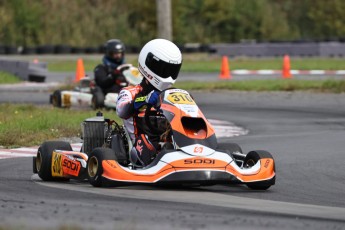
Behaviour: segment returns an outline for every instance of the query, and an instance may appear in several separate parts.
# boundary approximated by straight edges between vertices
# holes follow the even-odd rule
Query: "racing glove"
[[[112,71],[112,75],[118,76],[122,75],[122,72],[128,69],[133,65],[130,64],[124,64],[120,65]]]
[[[121,72],[118,70],[117,69],[113,70],[110,74],[110,75],[115,82],[120,75],[121,77]]]
[[[140,94],[139,94],[135,97],[133,105],[134,106],[134,110],[139,111],[139,109],[143,106],[147,104],[146,101],[146,97],[148,96],[143,96]]]
[[[121,75],[121,71],[119,69],[115,69],[113,72],[113,75]]]
[[[159,96],[160,93],[157,91],[151,91],[147,96],[143,96],[140,94],[137,95],[134,100],[134,108],[137,112],[142,106],[149,104],[155,107],[157,107],[157,104]]]
[[[160,93],[160,92],[154,90],[152,91],[147,95],[146,99],[146,103],[151,105],[155,107],[156,109],[158,101],[158,100]]]

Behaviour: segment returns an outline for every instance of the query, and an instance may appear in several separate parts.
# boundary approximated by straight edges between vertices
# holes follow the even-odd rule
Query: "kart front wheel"
[[[273,159],[273,156],[269,152],[261,150],[255,150],[257,151],[252,151],[247,154],[244,160],[244,167],[248,168],[252,167],[261,159],[268,158]],[[275,177],[271,178],[272,179],[261,181],[255,182],[251,182],[245,184],[250,188],[256,190],[267,190],[270,186],[275,184]]]
[[[106,186],[106,182],[102,176],[103,172],[103,168],[102,163],[105,160],[113,160],[117,161],[115,154],[113,150],[108,148],[96,148],[90,153],[87,166],[88,179],[91,185],[95,187],[102,187]]]
[[[35,160],[34,165],[35,169],[33,170],[37,172],[39,177],[44,181],[50,181],[61,180],[61,178],[59,177],[53,177],[52,174],[52,156],[53,151],[57,149],[60,150],[72,151],[72,147],[71,146],[68,142],[60,141],[45,141],[38,149],[38,151]]]
[[[242,149],[238,144],[234,143],[218,143],[218,147],[220,150],[220,151],[228,153],[235,161],[236,163],[239,167],[242,167],[243,163],[244,160],[246,155],[244,154],[243,153]],[[222,150],[223,149],[225,150]]]
[[[95,90],[95,92],[93,94],[91,104],[92,109],[97,110],[95,109],[100,109],[104,107],[104,103],[105,97],[102,91],[100,90]]]
[[[55,107],[61,108],[62,106],[62,99],[61,92],[60,90],[56,90],[56,92],[55,90],[51,97],[51,104]]]

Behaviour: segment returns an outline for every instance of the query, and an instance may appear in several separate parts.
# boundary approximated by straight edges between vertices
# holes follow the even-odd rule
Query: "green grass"
[[[71,137],[80,136],[80,123],[86,118],[95,116],[95,111],[84,111],[63,109],[59,109],[51,107],[38,107],[31,105],[22,105],[0,104],[0,145],[7,147],[32,146],[41,144],[45,140],[57,139],[63,137]],[[338,93],[345,93],[345,80],[307,80],[285,79],[276,79],[274,80],[257,80],[235,81],[199,82],[177,82],[174,87],[189,90],[219,90],[274,91],[304,91]],[[204,54],[193,55],[185,55],[182,71],[203,72],[219,72],[220,68],[221,58]],[[291,59],[291,67],[294,69],[323,69],[328,70],[345,69],[345,63],[343,59],[334,59],[307,58],[303,59]],[[234,59],[229,59],[231,70],[236,69],[281,69],[282,63],[282,59],[278,58],[268,59],[253,59],[238,58]],[[48,64],[50,71],[75,71],[77,57],[69,57],[69,61],[61,58],[50,57]],[[84,60],[85,71],[92,71],[95,66],[100,62],[100,56]],[[18,78],[7,73],[0,72],[0,83],[12,83],[19,82]],[[105,111],[104,115],[109,118],[114,119],[118,119],[114,111]],[[136,64],[136,56],[128,56],[126,62]]]
[[[40,62],[48,62],[48,70],[52,72],[75,72],[78,58],[83,58],[84,68],[86,72],[92,72],[95,67],[96,66],[101,63],[102,55],[89,55],[81,56],[72,55],[68,56],[43,56],[38,58]],[[210,72],[208,73],[220,72],[222,60],[222,57],[205,53],[195,53],[193,54],[183,54],[183,64],[181,70],[183,72]],[[345,70],[345,59],[341,58],[297,58],[291,57],[290,60],[291,69],[302,70]],[[281,70],[283,63],[283,57],[271,58],[254,58],[238,57],[236,58],[229,58],[229,64],[230,70],[246,69],[251,70],[269,69],[276,70]],[[19,80],[14,76],[0,72],[0,84],[18,82]],[[137,66],[137,55],[133,54],[126,54],[126,62]],[[24,60],[31,61],[32,57],[26,57],[25,55]]]
[[[274,79],[272,80],[259,80],[237,81],[232,81],[204,82],[177,82],[173,87],[189,90],[228,90],[251,91],[259,91],[257,92],[266,91],[307,91],[318,92],[337,93],[341,93],[345,92],[345,80],[306,80],[284,79]]]
[[[340,58],[336,59],[337,58],[290,58],[290,63],[291,69],[302,70],[345,70],[345,60]],[[251,58],[229,58],[229,64],[230,70],[246,69],[251,70],[260,70],[264,69],[275,70],[281,70],[283,65],[283,58],[265,58],[259,59]],[[203,58],[205,59],[193,60],[186,59],[183,63],[181,70],[185,72],[219,72],[221,67],[221,57],[207,58]]]
[[[63,137],[76,137],[80,136],[80,124],[86,118],[95,116],[95,111],[61,109],[50,107],[39,107],[32,105],[22,105],[0,104],[0,142],[2,146],[7,147],[32,146],[41,144],[43,141],[57,139]],[[205,83],[199,82],[184,82],[175,84],[176,87],[188,90],[236,90],[259,91],[304,91],[321,92],[340,93],[345,92],[345,80],[337,81],[333,80],[319,81],[305,80],[281,79],[279,80],[262,80],[240,81],[232,81],[210,82]],[[116,120],[121,123],[114,111],[103,111],[105,117]]]
[[[41,144],[43,141],[57,139],[63,137],[80,137],[81,127],[81,123],[84,119],[95,116],[96,112],[90,110],[86,111],[76,110],[61,109],[50,107],[39,107],[32,105],[23,104],[19,105],[7,104],[0,104],[0,142],[2,146],[9,148],[23,146],[33,146]],[[116,119],[119,121],[114,111],[104,111],[104,116],[111,119]]]
[[[181,71],[186,72],[219,72],[221,67],[222,57],[203,53],[198,54],[183,54],[183,63]],[[302,70],[345,70],[345,60],[341,58],[290,58],[291,69]],[[230,70],[244,69],[253,70],[267,69],[278,70],[282,70],[283,61],[283,57],[271,58],[249,58],[239,57],[237,58],[229,58],[229,62]],[[67,72],[76,70],[76,66],[77,56],[73,59],[66,60],[58,59],[51,59],[47,60],[48,64],[48,70],[55,72]],[[94,67],[101,62],[101,56],[91,58],[87,58],[83,59],[85,71],[93,71]],[[134,55],[127,55],[126,62],[137,66],[137,57]]]
[[[95,55],[97,56],[84,57],[80,56],[76,57],[69,57],[68,59],[64,59],[44,58],[40,60],[43,62],[47,62],[48,64],[48,71],[55,72],[71,72],[76,71],[77,61],[80,57],[83,60],[84,68],[86,72],[92,72],[96,66],[102,62],[102,56],[100,55]],[[134,65],[137,65],[137,57],[133,55],[127,55],[126,60],[127,63],[130,63]]]
[[[48,63],[48,70],[52,72],[71,72],[76,71],[76,61],[60,60],[56,60],[58,61],[52,61]],[[93,60],[83,60],[84,67],[86,72],[91,72],[100,62],[101,61]]]
[[[0,71],[0,84],[9,84],[16,83],[20,82],[19,78],[11,74],[4,72]]]

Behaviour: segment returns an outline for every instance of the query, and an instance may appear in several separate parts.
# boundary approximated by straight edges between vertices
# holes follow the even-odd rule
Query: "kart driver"
[[[152,119],[157,129],[156,131],[150,130],[145,122],[144,114],[147,106],[151,105],[156,109],[160,92],[171,87],[175,82],[178,76],[182,62],[182,55],[178,47],[173,43],[164,39],[154,39],[145,44],[140,52],[138,60],[138,68],[140,72],[144,77],[141,83],[137,85],[125,87],[120,91],[117,103],[117,113],[120,118],[124,119],[124,123],[125,127],[129,133],[134,144],[130,153],[133,165],[145,166],[152,162],[158,152],[162,134],[167,130],[166,119],[158,115]]]
[[[97,65],[94,70],[95,83],[102,89],[104,95],[110,92],[118,93],[123,86],[121,86],[121,83],[126,83],[125,79],[117,68],[119,66],[125,63],[125,47],[121,40],[115,39],[111,39],[106,42],[105,47],[105,53],[102,60],[102,64]]]

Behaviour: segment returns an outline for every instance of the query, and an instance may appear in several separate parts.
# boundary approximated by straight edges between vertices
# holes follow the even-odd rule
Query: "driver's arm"
[[[116,112],[119,117],[123,119],[127,119],[131,117],[133,115],[134,111],[133,103],[134,103],[133,97],[131,93],[128,89],[122,89],[119,93],[116,106]]]
[[[102,66],[103,65],[99,65],[95,68],[94,72],[95,80],[96,84],[102,88],[107,88],[111,87],[114,83],[114,79],[112,77],[107,71],[106,67]]]

